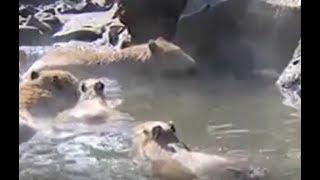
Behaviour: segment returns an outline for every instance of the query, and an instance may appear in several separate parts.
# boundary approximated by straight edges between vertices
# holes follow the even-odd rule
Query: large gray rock
[[[62,24],[58,18],[54,15],[51,13],[43,11],[41,11],[39,12],[34,15],[36,19],[37,19],[42,22],[48,26],[49,26],[51,31],[54,32],[58,31],[62,26]]]
[[[108,25],[105,29],[105,31],[102,35],[102,37],[92,43],[96,45],[110,47],[108,48],[119,49],[117,50],[124,48],[126,43],[130,43],[131,41],[131,36],[129,33],[127,28],[116,18],[111,22]]]
[[[59,15],[58,17],[60,21],[65,23],[61,30],[55,33],[53,37],[61,39],[71,40],[71,39],[92,41],[97,39],[102,36],[106,26],[112,21],[112,18],[116,10],[116,6],[114,6],[114,7],[107,11],[101,12],[94,12],[78,14],[71,14]]]
[[[296,109],[299,111],[301,110],[301,36],[297,46],[296,47],[290,62],[289,63],[284,69],[282,73],[276,82],[276,86],[278,87],[283,99],[283,104]],[[264,0],[267,2],[272,4],[281,5],[288,8],[293,7],[297,9],[301,9],[301,0]],[[281,15],[281,9],[279,14]]]
[[[30,5],[27,5],[19,4],[19,15],[26,18],[27,17],[30,15],[33,15],[38,12],[38,9]]]
[[[301,40],[300,40],[298,45],[290,62],[286,68],[284,70],[278,79],[276,83],[277,88],[278,87],[283,98],[283,103],[286,105],[294,108],[300,110],[301,106]]]
[[[43,34],[37,27],[22,25],[23,26],[19,26],[19,45],[34,45],[39,43],[41,38],[43,38]]]
[[[232,73],[237,77],[247,77],[252,75],[251,71],[258,69],[274,69],[278,72],[281,72],[288,62],[299,40],[301,32],[301,9],[297,7],[289,7],[261,0],[226,0],[212,5],[202,5],[201,9],[194,12],[183,15],[178,22],[177,32],[174,38],[174,42],[180,46],[193,57],[194,57],[201,68],[206,68],[202,71],[220,73]]]
[[[228,0],[188,0],[187,4],[183,13],[184,15],[187,14],[193,13],[200,10],[204,5],[207,5],[214,6],[221,2],[226,1]],[[255,0],[257,1],[261,1],[265,2],[269,4],[272,4],[276,6],[291,7],[297,7],[301,6],[301,0]]]
[[[183,15],[190,14],[200,10],[203,6],[208,5],[213,6],[222,1],[225,1],[223,0],[188,0],[187,4],[184,10]]]

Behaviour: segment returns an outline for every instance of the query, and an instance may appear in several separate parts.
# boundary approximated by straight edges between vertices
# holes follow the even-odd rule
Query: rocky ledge
[[[48,2],[44,1],[40,3],[36,1],[28,1],[19,1],[19,46],[39,46],[50,45],[57,42],[66,42],[72,40],[78,40],[96,43],[102,45],[111,44],[117,46],[121,46],[119,44],[122,39],[130,39],[128,32],[124,30],[125,26],[121,23],[118,18],[114,17],[114,13],[118,8],[117,3],[113,3],[112,1],[92,0],[87,1],[85,0],[76,1],[70,0],[59,0]],[[118,36],[122,36],[124,38],[118,38]]]
[[[284,70],[278,79],[276,83],[276,85],[279,89],[281,94],[283,97],[283,103],[288,106],[292,107],[298,110],[300,110],[301,106],[301,40],[300,40],[298,45],[290,62],[286,68]]]

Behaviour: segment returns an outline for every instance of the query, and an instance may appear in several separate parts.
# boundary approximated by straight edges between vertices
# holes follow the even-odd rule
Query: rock
[[[27,18],[25,18],[19,15],[19,26],[22,25],[24,25],[26,22]]]
[[[102,7],[108,6],[114,3],[114,0],[90,0],[91,3],[97,5],[101,6]]]
[[[37,13],[38,11],[37,9],[30,5],[20,5],[19,8],[19,15],[26,18],[27,17],[31,15],[33,15]]]
[[[42,8],[36,8],[31,5],[20,5],[19,10],[19,25],[24,25],[36,27],[44,33],[47,33],[52,32],[52,31],[57,29],[57,24],[58,26],[60,22],[58,20],[52,13],[44,12],[40,9]]]
[[[296,6],[292,6],[291,0],[286,0],[287,3],[279,3],[281,2],[285,2],[285,0],[276,1],[272,0],[263,0],[259,1],[254,1],[254,3],[250,3],[248,7],[250,11],[246,14],[246,18],[242,22],[240,26],[241,30],[246,38],[251,42],[251,47],[254,51],[257,66],[264,66],[268,68],[274,68],[280,73],[288,63],[288,61],[292,56],[301,35],[301,9]],[[271,3],[276,2],[278,3]]]
[[[183,13],[184,15],[191,14],[200,10],[205,5],[210,5],[211,7],[215,5],[220,2],[225,1],[223,0],[188,0],[188,1]]]
[[[67,42],[61,42],[55,43],[54,42],[53,47],[80,47],[78,48],[83,47],[88,47],[95,48],[95,45],[93,43],[84,41],[72,40],[71,40]]]
[[[132,41],[135,43],[139,43],[146,42],[152,38],[156,38],[160,36],[168,40],[171,40],[176,31],[176,25],[179,18],[185,7],[187,0],[164,0],[160,1],[140,0],[133,1],[129,0],[119,0],[118,3],[119,9],[115,15],[115,16],[119,18],[122,23],[126,25],[132,37]]]
[[[33,5],[31,6],[37,7],[41,5],[43,6],[44,5],[55,3],[56,1],[60,1],[58,0],[19,0],[19,3],[29,5]]]
[[[283,98],[283,103],[288,106],[292,107],[298,110],[302,109],[301,108],[301,40],[300,40],[298,45],[291,60],[280,76],[276,82],[276,86],[277,86]]]
[[[64,24],[65,24],[72,19],[75,15],[76,14],[60,14],[56,15],[56,16],[61,23]]]
[[[130,42],[131,42],[131,37],[126,27],[116,18],[106,26],[105,31],[102,35],[102,38],[99,39],[93,42],[94,44],[102,46],[106,46],[111,48],[118,49],[118,50],[123,48],[125,43]]]
[[[103,33],[102,38],[95,40],[97,41],[90,42],[75,40],[71,40],[67,42],[63,42],[55,43],[54,42],[53,47],[63,47],[70,46],[77,47],[92,48],[101,49],[105,48],[107,50],[111,48],[117,50],[118,50],[123,48],[123,43],[130,42],[130,36],[127,31],[127,30],[116,26],[112,26],[115,24],[112,24],[110,29],[113,29],[111,30],[107,30]],[[114,37],[110,38],[110,36],[116,36],[118,37]]]
[[[24,45],[32,45],[36,44],[40,42],[40,38],[44,35],[43,34],[38,28],[31,26],[19,26],[19,46]]]
[[[247,42],[242,40],[237,25],[237,20],[245,15],[243,6],[247,6],[242,1],[232,0],[222,2],[215,6],[205,5],[198,11],[181,17],[178,23],[178,29],[173,41],[184,49],[189,54],[197,60],[197,63],[202,72],[207,72],[217,74],[223,74],[231,72],[238,77],[244,77],[250,75],[250,71],[253,67],[253,61],[252,52]]]
[[[48,6],[44,6],[46,7],[42,8],[40,12],[44,13],[48,13],[54,15],[56,15],[56,13],[54,5],[50,5]]]
[[[108,23],[110,23],[113,15],[116,9],[114,8],[110,10],[105,12],[100,12],[84,13],[77,15],[70,16],[68,13],[67,18],[69,18],[69,22],[63,15],[61,15],[57,17],[62,19],[62,21],[67,21],[59,32],[55,33],[54,36],[55,38],[72,39],[91,41],[98,39],[102,34],[104,32],[104,28],[106,27]]]
[[[56,16],[51,13],[43,11],[41,11],[35,14],[35,18],[36,18],[41,22],[42,22],[50,27],[53,32],[55,32],[59,30],[62,26],[62,24]]]
[[[96,12],[105,11],[109,9],[111,7],[107,6],[101,6],[101,5],[96,3],[89,0],[83,0],[79,1],[66,1],[68,2],[59,1],[55,6],[55,13],[58,14],[77,14],[91,12]]]
[[[241,76],[253,75],[253,69],[275,69],[278,73],[285,67],[299,39],[301,32],[301,12],[300,8],[284,7],[274,4],[270,4],[260,0],[225,0],[213,6],[205,5],[198,11],[190,14],[184,15],[179,20],[176,34],[173,41],[180,46],[200,63],[200,67],[207,68],[210,72],[225,73],[234,73],[236,77]]]
[[[65,13],[69,11],[73,10],[73,6],[69,4],[64,3],[60,1],[59,1],[52,7],[54,7],[54,11],[56,15]]]
[[[48,33],[52,31],[51,27],[46,23],[41,21],[35,17],[30,15],[27,19],[25,23],[26,26],[35,27],[39,29],[42,33]]]

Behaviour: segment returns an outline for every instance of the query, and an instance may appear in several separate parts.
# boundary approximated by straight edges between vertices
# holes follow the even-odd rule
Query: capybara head
[[[53,91],[69,91],[76,92],[73,90],[77,89],[78,85],[78,80],[70,73],[66,71],[58,70],[45,70],[40,72],[36,71],[32,71],[30,75],[30,79],[28,79],[32,81],[32,84],[37,84],[37,85],[42,87],[45,89]]]
[[[176,134],[176,129],[172,121],[168,123],[160,121],[148,121],[150,122],[145,122],[139,125],[134,128],[134,136],[133,141],[135,150],[143,156],[150,159],[156,158],[159,154],[166,155],[160,152],[175,153],[176,151],[175,147],[183,148],[189,152],[189,148],[185,145],[177,138]]]
[[[22,82],[19,88],[19,109],[24,109],[30,112],[33,117],[35,114],[50,115],[54,115],[58,112],[66,108],[70,108],[75,105],[78,100],[79,96],[78,87],[78,79],[76,78],[70,73],[66,71],[56,70],[44,70],[39,72],[37,71],[32,71],[29,77]]]
[[[93,99],[98,97],[103,99],[105,98],[104,93],[105,85],[101,80],[92,78],[90,79],[82,80],[80,83],[79,89],[80,95],[80,101],[84,100],[88,100]]]
[[[172,43],[167,41],[161,37],[160,37],[155,40],[151,39],[147,44],[152,56],[157,60],[153,61],[157,64],[153,67],[159,70],[165,74],[170,75],[183,74],[187,74],[195,72],[196,62],[191,56],[186,53],[178,46]]]

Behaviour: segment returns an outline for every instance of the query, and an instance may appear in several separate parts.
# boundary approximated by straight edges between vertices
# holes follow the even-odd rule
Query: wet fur
[[[90,78],[91,79],[81,80],[79,87],[80,96],[79,100],[77,104],[74,108],[67,110],[61,113],[57,116],[56,121],[63,122],[70,122],[75,121],[80,122],[91,125],[94,124],[101,124],[113,119],[120,119],[125,117],[125,114],[118,111],[112,108],[107,104],[106,99],[104,92],[105,84],[98,79]]]
[[[111,78],[116,78],[118,79],[122,77],[130,78],[134,75],[141,75],[147,77],[151,75],[168,71],[185,71],[195,66],[194,60],[177,46],[159,37],[158,39],[149,41],[149,43],[131,46],[118,51],[103,48],[103,49],[72,47],[59,47],[52,50],[42,57],[39,61],[34,64],[26,74],[27,76],[32,70],[59,69],[68,71],[75,75],[80,79],[103,77],[107,76]]]
[[[134,130],[133,147],[135,152],[141,157],[152,162],[152,166],[153,174],[167,179],[185,180],[200,179],[205,179],[205,180],[225,178],[238,179],[259,179],[254,176],[250,177],[250,170],[245,162],[234,158],[207,154],[200,152],[196,152],[191,150],[179,140],[175,134],[175,128],[172,128],[172,124],[159,121],[149,121],[141,124],[135,127]]]
[[[43,117],[53,117],[59,112],[67,108],[74,106],[77,101],[79,97],[78,90],[78,81],[73,75],[68,72],[57,70],[52,71],[43,71],[39,73],[37,72],[38,77],[30,77],[26,79],[20,84],[19,91],[19,111],[28,111],[33,118],[38,116]]]

